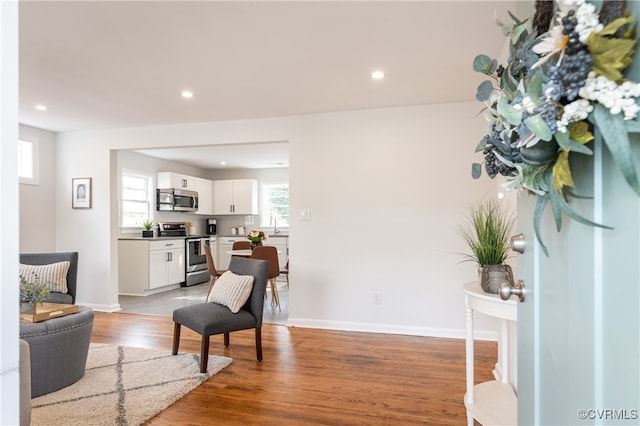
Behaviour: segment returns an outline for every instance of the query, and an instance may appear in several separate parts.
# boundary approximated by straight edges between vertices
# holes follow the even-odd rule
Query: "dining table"
[[[250,258],[252,253],[252,249],[235,249],[237,250],[232,250],[226,251],[226,254],[229,254],[233,256],[247,257]],[[278,254],[283,253],[279,250],[276,250]]]

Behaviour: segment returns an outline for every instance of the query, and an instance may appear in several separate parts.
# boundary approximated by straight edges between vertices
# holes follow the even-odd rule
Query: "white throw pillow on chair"
[[[230,271],[226,271],[216,280],[211,293],[209,301],[227,306],[233,313],[237,313],[247,301],[251,293],[253,285],[254,277],[250,275],[238,275]]]

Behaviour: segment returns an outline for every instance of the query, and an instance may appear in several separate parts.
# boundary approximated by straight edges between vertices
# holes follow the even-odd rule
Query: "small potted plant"
[[[510,266],[503,263],[507,259],[510,246],[510,233],[516,218],[494,200],[487,200],[471,207],[467,216],[468,222],[459,228],[458,233],[468,245],[470,252],[463,253],[464,261],[474,261],[481,269],[480,275],[482,288],[485,292],[498,294],[500,283],[506,281],[513,284],[513,274]]]
[[[145,219],[145,220],[142,224],[142,225],[144,229],[142,232],[142,237],[147,238],[151,238],[154,236],[153,227],[153,221],[149,220],[150,219]]]
[[[29,280],[22,275],[19,276],[20,284],[20,313],[35,314],[37,305],[43,303],[48,299],[50,291],[46,283],[42,282],[37,274],[33,273]]]
[[[258,244],[267,239],[267,235],[264,231],[258,230],[251,230],[247,235],[247,239],[249,239],[251,244],[251,249],[254,249]]]

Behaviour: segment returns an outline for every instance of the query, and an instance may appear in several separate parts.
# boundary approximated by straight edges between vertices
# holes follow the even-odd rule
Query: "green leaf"
[[[472,166],[472,176],[474,179],[478,179],[481,176],[482,172],[482,168],[480,163],[473,163]]]
[[[640,185],[638,181],[635,165],[633,159],[627,131],[625,125],[623,115],[621,114],[612,115],[603,105],[597,103],[591,116],[596,126],[601,133],[605,142],[611,153],[614,160],[620,169],[626,181],[637,194],[640,195]]]
[[[527,87],[527,92],[533,101],[539,101],[542,91],[542,85],[543,81],[541,69],[538,69],[531,78]]]
[[[529,117],[524,120],[524,123],[528,129],[543,140],[546,141],[550,141],[553,136],[546,122],[542,119],[541,115],[535,115]]]
[[[573,123],[569,126],[569,136],[571,140],[584,144],[589,142],[593,140],[594,138],[593,134],[590,132],[588,123],[584,121]]]
[[[481,83],[480,84],[477,89],[476,98],[477,100],[483,102],[489,99],[494,89],[492,82],[488,80],[486,80]]]
[[[480,152],[484,150],[486,146],[486,138],[482,138],[476,147],[475,152]]]
[[[555,191],[550,191],[549,194],[552,204],[555,205],[555,208],[559,208],[572,219],[576,221],[585,225],[609,229],[613,229],[611,227],[597,223],[585,218],[574,211],[572,207],[566,202],[562,193]]]
[[[515,80],[511,74],[512,63],[509,63],[505,68],[502,74],[501,82],[502,84],[502,88],[504,92],[510,100],[514,99],[518,94],[518,81]]]
[[[633,21],[633,15],[629,15],[624,17],[619,18],[611,22],[600,31],[597,35],[606,36],[613,36],[620,28],[629,23]]]
[[[549,256],[547,247],[545,245],[542,240],[540,228],[541,228],[541,221],[543,214],[545,208],[548,201],[548,195],[543,196],[537,196],[534,211],[534,231],[537,239],[543,251],[547,257]]]
[[[562,195],[554,191],[551,192],[552,203],[556,203],[559,208],[572,219],[576,221],[585,225],[602,228],[609,229],[614,229],[602,224],[597,223],[585,218],[574,211],[572,207],[565,201]]]
[[[528,24],[526,23],[527,22],[516,25],[513,29],[511,35],[511,41],[513,45],[516,45],[521,37],[523,36],[523,33],[526,37],[528,28]]]
[[[588,155],[592,155],[593,151],[588,147],[582,144],[577,142],[570,139],[569,138],[570,133],[557,132],[554,137],[561,149],[565,151],[571,151],[580,153]]]
[[[521,110],[515,108],[511,105],[508,102],[505,98],[501,98],[497,105],[497,109],[500,115],[505,118],[508,123],[513,125],[517,125],[521,122],[522,112]]]
[[[635,44],[635,40],[631,39],[626,39],[602,37],[592,32],[587,41],[588,47],[593,59],[593,69],[598,75],[602,75],[613,81],[617,81],[621,80],[623,76],[621,71],[629,65],[632,61]]]
[[[564,150],[560,152],[552,168],[553,182],[552,186],[554,190],[560,190],[566,186],[573,187],[574,183],[568,159],[569,157],[569,151]]]
[[[482,55],[478,55],[474,58],[473,65],[473,71],[481,73],[488,75],[492,75],[496,71],[497,67],[497,61],[484,54],[480,54]]]

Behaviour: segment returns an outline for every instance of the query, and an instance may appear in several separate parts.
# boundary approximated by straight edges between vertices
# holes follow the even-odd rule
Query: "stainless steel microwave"
[[[195,212],[198,208],[198,193],[194,191],[170,188],[159,188],[157,191],[157,211],[182,211]]]

